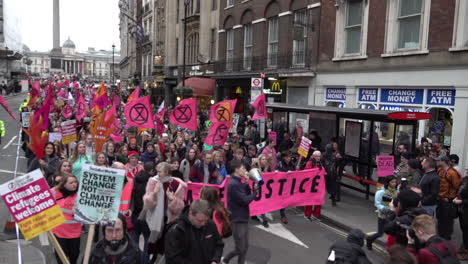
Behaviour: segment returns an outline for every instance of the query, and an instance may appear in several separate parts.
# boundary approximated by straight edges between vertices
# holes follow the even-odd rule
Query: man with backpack
[[[416,256],[418,263],[431,264],[458,264],[460,263],[458,259],[455,245],[450,241],[444,239],[437,235],[436,224],[431,216],[423,214],[416,217],[411,225],[411,229],[407,231],[408,243],[408,250]],[[418,250],[415,248],[415,241],[416,239],[426,246]]]
[[[330,251],[328,259],[326,264],[371,264],[370,260],[367,257],[363,249],[364,243],[366,236],[360,229],[354,229],[350,231],[350,232],[346,240],[340,240],[336,242],[330,247]]]

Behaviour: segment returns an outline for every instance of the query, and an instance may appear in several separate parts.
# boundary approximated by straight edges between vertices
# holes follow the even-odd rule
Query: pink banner
[[[300,171],[264,173],[262,176],[265,184],[262,185],[255,199],[250,205],[250,213],[252,216],[266,213],[289,207],[311,205],[320,205],[324,203],[325,187],[324,170],[314,169]],[[190,202],[197,199],[204,185],[212,186],[219,189],[220,197],[226,204],[227,190],[227,179],[221,185],[217,185],[196,183],[189,183],[186,194],[186,200]]]
[[[394,174],[394,157],[392,156],[377,156],[377,173],[378,177],[386,177]]]

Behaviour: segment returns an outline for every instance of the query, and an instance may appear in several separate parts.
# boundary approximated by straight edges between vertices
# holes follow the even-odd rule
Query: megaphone
[[[250,170],[248,174],[249,178],[250,179],[254,181],[259,185],[265,184],[264,183],[260,169],[256,168],[254,168]]]

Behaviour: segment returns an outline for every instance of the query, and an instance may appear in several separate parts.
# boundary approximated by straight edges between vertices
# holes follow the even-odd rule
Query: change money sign
[[[116,169],[100,167],[88,164],[84,164],[83,167],[83,173],[80,179],[77,199],[76,199],[74,219],[79,222],[87,224],[109,223],[113,222],[117,219],[120,203],[121,194],[123,187],[124,177],[125,171]]]
[[[18,225],[24,237],[28,240],[33,238],[44,232],[48,231],[64,223],[65,219],[58,205],[57,205],[53,195],[45,179],[39,169],[36,170],[0,185],[0,194],[12,216],[14,220]]]

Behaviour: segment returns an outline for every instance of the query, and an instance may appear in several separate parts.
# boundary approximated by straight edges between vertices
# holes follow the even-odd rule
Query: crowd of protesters
[[[208,128],[203,125],[205,113],[199,113],[199,131],[186,130],[165,121],[163,132],[153,129],[142,129],[126,126],[123,116],[124,99],[117,107],[117,120],[122,138],[118,141],[110,138],[104,145],[101,152],[96,152],[94,138],[88,126],[93,118],[91,111],[77,125],[78,141],[63,146],[60,141],[50,142],[44,145],[44,158],[38,159],[27,146],[27,136],[23,147],[30,171],[40,169],[53,188],[55,197],[67,220],[64,224],[54,229],[54,233],[71,263],[78,263],[80,238],[85,229],[81,224],[73,220],[73,207],[76,197],[83,164],[125,169],[125,186],[122,192],[122,200],[128,199],[128,207],[122,206],[116,224],[101,226],[102,240],[95,245],[91,257],[91,263],[155,263],[158,259],[165,258],[166,263],[228,263],[236,255],[239,263],[244,263],[248,247],[248,224],[251,219],[258,221],[265,227],[269,228],[269,219],[264,215],[250,217],[249,204],[254,199],[258,185],[251,189],[247,172],[252,168],[257,168],[262,172],[284,172],[316,168],[325,171],[327,191],[333,207],[341,200],[340,183],[346,161],[340,149],[343,142],[336,137],[324,143],[316,130],[304,131],[299,121],[291,132],[284,118],[275,123],[267,120],[268,130],[276,132],[276,140],[267,137],[262,143],[257,123],[248,116],[241,118],[236,132],[230,134],[223,146],[207,146],[204,142]],[[468,181],[457,166],[458,156],[445,153],[437,153],[426,140],[421,140],[421,144],[413,153],[403,144],[397,147],[395,175],[387,176],[385,185],[376,193],[375,204],[378,212],[377,221],[378,233],[366,238],[368,248],[372,250],[372,243],[383,234],[387,234],[389,252],[399,252],[393,244],[406,247],[423,263],[441,263],[425,261],[435,257],[431,250],[425,250],[422,245],[432,245],[441,251],[452,246],[451,239],[455,218],[459,217],[464,243],[458,251],[458,258],[468,260]],[[230,177],[226,209],[214,188],[204,187],[199,200],[187,205],[184,200],[185,189],[190,182],[222,184],[226,177]],[[63,106],[57,106],[49,115],[50,124],[48,129],[51,133],[60,131],[60,123],[68,118],[60,114]],[[320,221],[321,205],[304,206],[304,218],[308,221]],[[300,156],[297,150],[303,135],[313,141],[307,158]],[[235,249],[223,257],[223,239],[232,235],[235,243]],[[96,89],[82,82],[82,93],[90,102]],[[288,217],[285,208],[280,210],[281,223],[288,224]],[[360,232],[352,233],[351,239],[362,238]],[[33,107],[24,105],[22,111],[34,111]],[[419,215],[437,218],[438,225],[434,226],[433,220]],[[142,235],[144,247],[141,251],[138,246]],[[414,230],[415,236],[407,236],[408,230]],[[402,220],[406,215],[408,220],[403,224]],[[108,93],[118,94],[114,89]],[[205,241],[209,235],[214,239]]]

